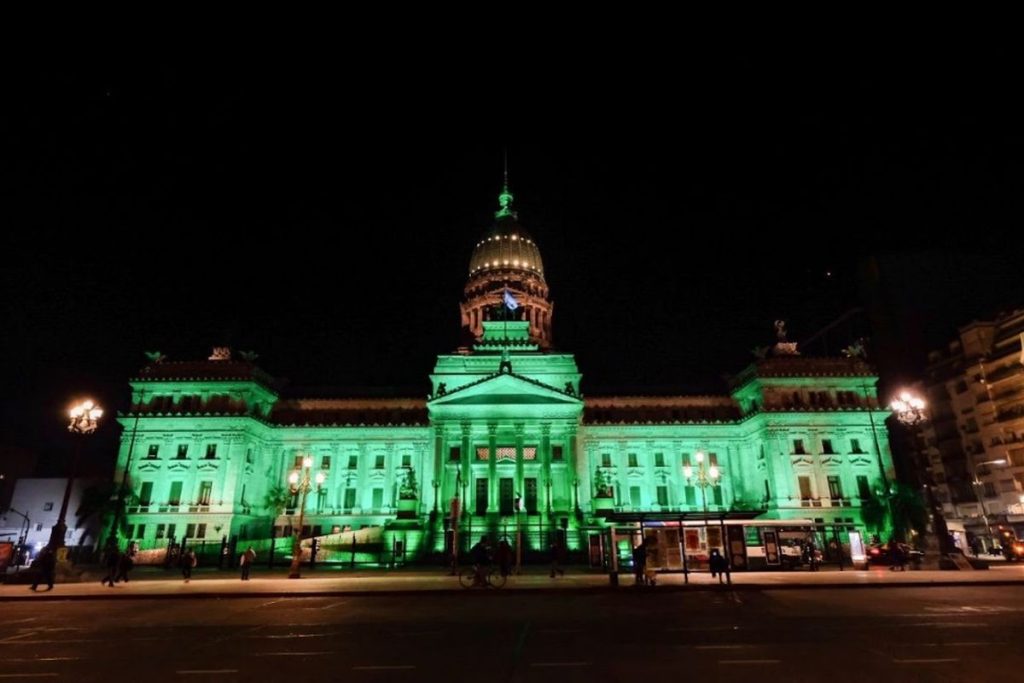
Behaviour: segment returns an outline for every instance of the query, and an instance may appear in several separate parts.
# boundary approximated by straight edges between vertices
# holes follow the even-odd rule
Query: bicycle
[[[484,588],[491,587],[491,588],[500,589],[506,584],[507,576],[503,575],[498,567],[490,567],[482,574],[483,582],[481,583],[477,577],[477,570],[473,567],[468,567],[459,572],[459,581],[463,588],[467,589],[477,586]]]

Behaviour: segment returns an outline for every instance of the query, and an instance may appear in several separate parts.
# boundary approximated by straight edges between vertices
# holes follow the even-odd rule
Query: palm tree
[[[267,511],[271,513],[271,535],[273,535],[274,523],[277,517],[281,515],[291,504],[294,497],[290,490],[284,486],[279,484],[269,488],[265,494],[263,500],[263,506]]]

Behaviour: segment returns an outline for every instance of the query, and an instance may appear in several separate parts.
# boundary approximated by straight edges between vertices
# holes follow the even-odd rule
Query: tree
[[[873,530],[877,534],[883,533],[886,519],[888,513],[886,504],[884,498],[873,492],[869,498],[863,500],[860,509],[862,519],[868,529]]]
[[[273,532],[274,522],[278,516],[282,514],[291,504],[294,497],[289,488],[279,484],[270,487],[265,494],[263,498],[263,505],[264,509],[271,513],[271,532]]]
[[[406,469],[405,475],[399,490],[399,498],[408,500],[418,498],[419,492],[418,483],[415,474],[415,470],[410,467]]]
[[[122,499],[119,492],[119,485],[110,481],[95,484],[84,489],[75,515],[77,519],[76,525],[80,527],[86,527],[85,532],[80,540],[80,544],[84,545],[88,534],[88,528],[85,524],[92,518],[97,519],[101,534],[111,520],[116,516],[118,520],[117,534],[123,535],[127,533],[126,514],[126,508],[138,504],[138,496],[130,491],[126,491]]]
[[[907,527],[917,532],[919,538],[923,538],[927,530],[929,518],[927,507],[921,494],[917,489],[897,481],[892,487],[891,502],[894,519],[895,532],[898,538],[903,539]]]

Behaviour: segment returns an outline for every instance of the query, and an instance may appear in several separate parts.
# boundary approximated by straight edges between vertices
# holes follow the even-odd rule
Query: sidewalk
[[[100,574],[87,570],[81,583],[57,584],[53,591],[32,592],[26,584],[0,585],[0,601],[21,600],[207,598],[221,598],[360,595],[392,596],[396,595],[464,593],[457,579],[441,571],[419,568],[405,570],[352,572],[332,570],[304,571],[301,580],[286,579],[287,569],[255,571],[250,581],[244,582],[233,572],[198,571],[187,585],[177,573],[143,568],[133,572],[130,582],[112,588],[100,584]],[[845,570],[733,573],[732,590],[777,590],[782,589],[1008,585],[1024,587],[1024,566],[1014,565],[983,571],[917,571],[893,572],[882,566],[860,571]],[[521,576],[511,576],[505,588],[495,591],[472,590],[473,593],[543,592],[603,592],[614,590],[607,574],[570,568],[562,578],[550,579],[545,567],[531,566]],[[692,573],[687,584],[681,574],[661,574],[651,591],[719,590],[725,588],[705,573]],[[633,576],[626,573],[619,576],[619,590],[633,589]]]

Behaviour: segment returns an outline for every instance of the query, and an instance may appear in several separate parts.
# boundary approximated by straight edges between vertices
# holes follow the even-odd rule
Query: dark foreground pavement
[[[315,597],[105,601],[6,602],[0,633],[1,680],[162,681],[408,681],[537,682],[679,680],[714,681],[1019,681],[1024,670],[1024,591],[1017,587],[966,586],[953,588],[917,588],[670,592],[625,590],[614,593],[578,593],[468,591],[443,595]]]

